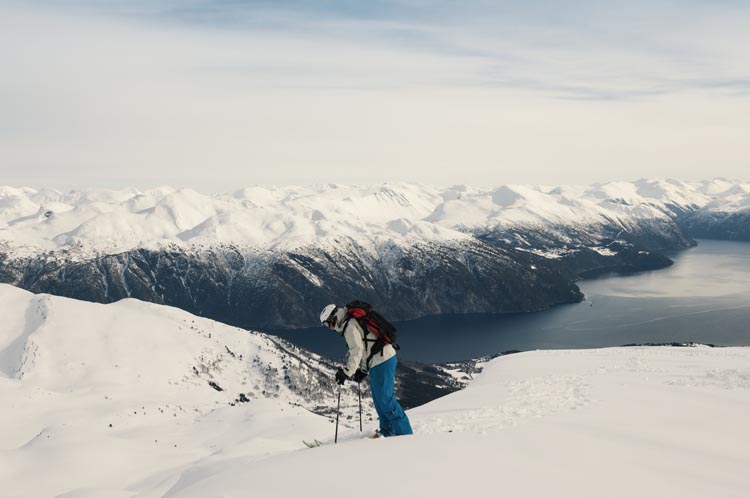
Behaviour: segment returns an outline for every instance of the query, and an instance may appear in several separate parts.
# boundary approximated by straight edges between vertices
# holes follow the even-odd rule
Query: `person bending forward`
[[[370,356],[368,344],[375,344],[377,337],[368,330],[366,335],[358,321],[349,315],[346,308],[330,304],[324,308],[320,316],[321,324],[344,337],[349,350],[347,364],[337,370],[335,377],[338,384],[343,385],[348,378],[360,383],[369,374],[373,402],[379,418],[379,434],[386,437],[413,434],[410,422],[397,400],[394,393],[395,375],[397,363],[396,352],[391,344],[386,344],[380,352]]]

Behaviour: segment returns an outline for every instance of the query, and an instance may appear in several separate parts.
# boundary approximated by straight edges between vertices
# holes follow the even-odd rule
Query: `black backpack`
[[[348,316],[357,320],[365,334],[364,340],[365,344],[365,351],[370,351],[367,360],[368,369],[373,356],[378,353],[382,354],[383,349],[388,343],[398,351],[400,348],[396,343],[398,333],[396,327],[376,311],[365,301],[355,300],[346,305]],[[368,330],[377,338],[375,340],[366,338]],[[368,346],[368,342],[373,342],[372,348]]]

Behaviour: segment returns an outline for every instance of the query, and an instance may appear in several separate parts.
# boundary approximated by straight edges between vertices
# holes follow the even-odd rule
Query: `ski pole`
[[[341,386],[339,386],[338,395],[337,415],[336,420],[335,438],[334,443],[337,444],[338,427],[339,423],[340,406],[341,392]]]
[[[362,432],[363,431],[362,426],[362,411],[361,390],[361,385],[362,384],[358,383],[358,387],[359,407],[359,412],[360,432]]]

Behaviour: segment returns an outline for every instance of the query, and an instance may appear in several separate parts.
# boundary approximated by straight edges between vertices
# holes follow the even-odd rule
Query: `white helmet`
[[[325,324],[325,323],[330,317],[336,309],[338,307],[334,304],[330,304],[326,306],[325,306],[320,315],[320,320],[321,324]]]

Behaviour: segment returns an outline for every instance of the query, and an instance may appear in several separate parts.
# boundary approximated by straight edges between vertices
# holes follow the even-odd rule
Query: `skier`
[[[408,418],[395,397],[394,390],[395,374],[397,362],[395,349],[389,343],[384,346],[382,352],[371,356],[366,355],[367,344],[374,344],[377,338],[369,329],[366,335],[357,320],[348,315],[347,307],[339,307],[334,304],[329,304],[322,311],[320,317],[321,324],[343,336],[349,348],[348,360],[344,368],[338,368],[335,377],[337,383],[342,386],[348,378],[358,383],[369,375],[372,397],[379,419],[379,428],[374,437],[382,436],[386,437],[412,434],[412,429]]]

